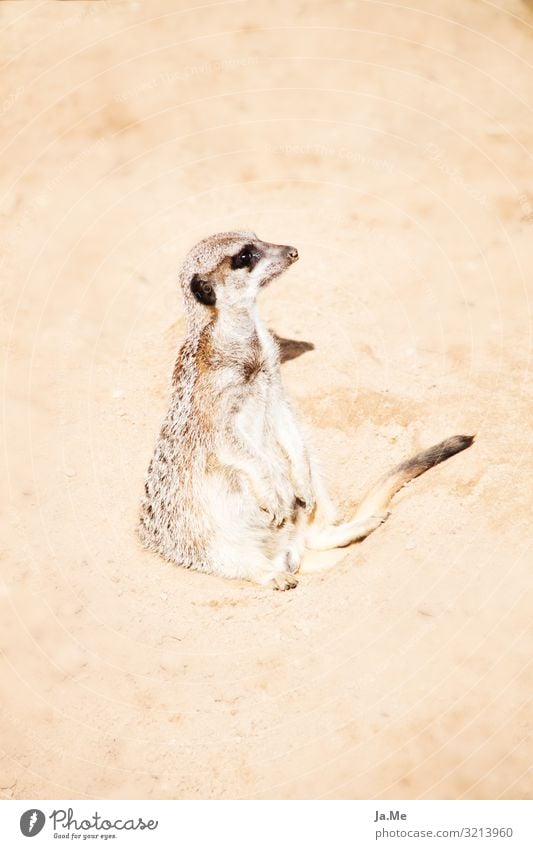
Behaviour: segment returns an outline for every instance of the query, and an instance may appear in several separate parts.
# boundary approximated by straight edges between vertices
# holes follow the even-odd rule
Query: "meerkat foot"
[[[386,520],[391,514],[389,510],[377,513],[371,515],[364,521],[374,530],[386,521]]]
[[[383,511],[378,513],[372,514],[369,518],[369,522],[371,522],[375,525],[372,527],[372,531],[376,529],[388,519],[392,512],[388,510]]]
[[[282,507],[266,506],[262,506],[261,509],[268,517],[271,525],[278,528],[282,527],[290,517],[290,512]]]
[[[296,587],[299,579],[285,568],[281,568],[277,571],[273,570],[265,571],[263,574],[257,575],[253,578],[254,581],[262,586],[268,587],[278,591],[284,591]]]
[[[270,586],[277,591],[284,591],[295,588],[298,584],[298,578],[293,574],[289,572],[280,572],[271,578],[268,584]]]

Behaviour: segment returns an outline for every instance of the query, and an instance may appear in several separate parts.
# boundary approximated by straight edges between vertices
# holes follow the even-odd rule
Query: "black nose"
[[[290,259],[294,262],[298,259],[298,252],[297,248],[293,247],[289,247],[288,250],[288,255]]]

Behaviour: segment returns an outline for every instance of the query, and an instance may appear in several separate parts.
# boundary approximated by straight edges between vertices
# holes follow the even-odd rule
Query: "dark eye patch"
[[[258,252],[253,245],[249,244],[243,247],[239,252],[232,257],[231,264],[232,269],[239,269],[247,267],[250,271],[255,265],[260,258]]]

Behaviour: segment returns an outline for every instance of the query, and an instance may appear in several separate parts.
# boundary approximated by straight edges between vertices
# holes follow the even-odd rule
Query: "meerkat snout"
[[[288,255],[292,262],[294,262],[298,260],[299,256],[297,248],[289,246],[288,249]]]
[[[264,261],[261,265],[258,265],[256,276],[260,287],[267,285],[273,279],[282,273],[292,264],[298,259],[298,250],[292,246],[266,244],[263,255]]]

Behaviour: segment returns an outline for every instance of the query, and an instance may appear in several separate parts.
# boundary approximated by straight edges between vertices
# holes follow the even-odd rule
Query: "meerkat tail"
[[[474,440],[474,436],[454,436],[416,455],[392,469],[367,494],[359,506],[353,519],[339,525],[331,524],[311,523],[306,532],[306,547],[317,552],[328,552],[328,560],[321,557],[314,563],[304,564],[303,572],[321,571],[331,566],[338,560],[329,549],[337,549],[364,539],[378,527],[388,516],[387,508],[394,494],[410,481],[436,465],[470,446]]]
[[[365,496],[357,509],[354,519],[359,520],[381,513],[385,511],[394,495],[406,484],[435,466],[471,446],[475,436],[455,435],[417,454],[395,467],[381,479],[377,483]]]

